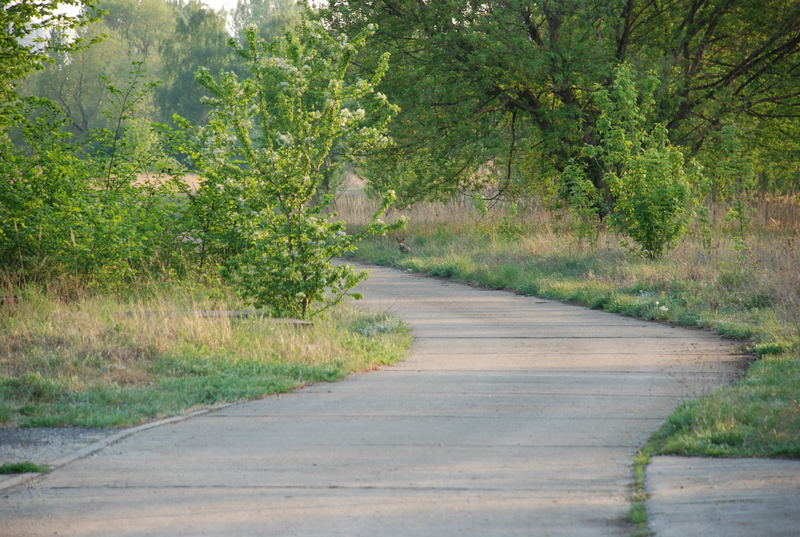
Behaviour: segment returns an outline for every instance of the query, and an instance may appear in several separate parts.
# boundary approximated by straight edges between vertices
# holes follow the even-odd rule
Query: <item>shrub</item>
[[[353,250],[357,240],[395,228],[379,220],[393,199],[390,192],[370,223],[357,237],[346,234],[344,225],[325,213],[333,198],[322,191],[337,167],[362,153],[386,145],[385,128],[395,108],[375,88],[388,68],[387,55],[370,78],[351,80],[348,75],[352,57],[363,47],[370,28],[352,41],[330,35],[320,23],[305,20],[294,29],[270,44],[258,38],[255,28],[246,30],[246,44],[235,48],[246,61],[248,76],[242,79],[232,72],[215,77],[206,69],[198,72],[198,81],[210,91],[212,112],[208,127],[202,131],[205,151],[197,155],[206,180],[200,195],[209,190],[218,201],[216,208],[201,206],[201,210],[218,210],[231,226],[223,231],[231,256],[226,260],[223,273],[253,305],[270,309],[274,315],[308,317],[341,300],[366,275],[347,265],[334,265],[331,259]]]

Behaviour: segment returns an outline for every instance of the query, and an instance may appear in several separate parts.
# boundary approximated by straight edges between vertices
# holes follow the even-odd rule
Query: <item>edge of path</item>
[[[690,535],[721,537],[783,537],[796,534],[800,519],[798,500],[800,496],[800,459],[748,458],[720,458],[657,456],[652,458],[646,472],[646,484],[649,534],[658,537],[683,537]]]
[[[77,449],[65,450],[66,454],[62,455],[55,459],[43,462],[37,461],[37,464],[43,464],[50,467],[51,471],[93,454],[130,436],[142,431],[175,423],[225,408],[236,404],[238,402],[218,404],[184,414],[147,422],[143,424],[121,430]],[[40,478],[50,472],[42,472],[38,473],[26,473],[8,476],[0,476],[0,492],[17,487]]]
[[[800,460],[792,459],[771,458],[672,456],[659,455],[652,457],[645,469],[644,483],[645,503],[648,517],[646,524],[648,537],[684,537],[688,535],[702,535],[712,537],[785,537],[800,525],[800,511],[796,506],[796,498],[800,496]],[[445,282],[467,285],[474,288],[508,292],[519,296],[536,297],[513,289],[495,289],[476,282],[464,282],[441,276],[373,263],[359,259],[347,260],[368,269],[372,267],[392,269]],[[603,312],[648,322],[711,334],[725,341],[737,342],[706,329],[695,326],[685,326],[664,320],[642,319],[612,312]],[[736,378],[741,377],[756,359],[743,342],[733,347],[743,356],[736,372]],[[587,309],[596,309],[577,302],[546,298],[551,301]]]

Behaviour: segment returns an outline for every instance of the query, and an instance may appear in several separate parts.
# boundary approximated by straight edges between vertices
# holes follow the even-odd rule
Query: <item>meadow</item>
[[[124,294],[95,291],[70,284],[30,285],[16,289],[18,300],[0,305],[0,423],[7,426],[37,427],[51,426],[124,427],[221,403],[240,401],[290,391],[308,383],[337,381],[352,372],[371,369],[401,359],[410,343],[409,331],[401,321],[379,314],[365,314],[343,305],[307,324],[284,323],[261,315],[232,316],[212,314],[219,311],[239,310],[245,306],[225,285],[212,281],[183,279],[179,281],[144,282]]]

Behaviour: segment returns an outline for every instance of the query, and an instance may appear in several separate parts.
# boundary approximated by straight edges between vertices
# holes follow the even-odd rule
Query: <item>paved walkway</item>
[[[800,536],[800,460],[756,459],[752,458],[720,459],[673,457],[654,457],[647,469],[647,490],[651,496],[649,501],[650,527],[657,537],[784,537]]]
[[[56,470],[31,486],[7,491],[0,499],[0,535],[7,537],[43,535],[96,536],[242,536],[397,537],[628,536],[632,528],[625,520],[632,483],[631,459],[636,450],[682,399],[708,392],[732,379],[739,364],[728,344],[704,332],[678,329],[543,300],[479,289],[377,268],[363,288],[367,306],[405,317],[417,337],[411,358],[397,366],[355,376],[336,384],[319,384],[294,393],[230,407],[170,425],[148,429]]]

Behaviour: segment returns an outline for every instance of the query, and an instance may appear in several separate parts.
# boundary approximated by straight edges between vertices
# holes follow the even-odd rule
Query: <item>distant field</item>
[[[141,186],[162,184],[171,178],[171,176],[167,174],[149,173],[142,173],[137,176],[136,184]],[[192,191],[196,191],[199,187],[202,179],[197,173],[188,173],[182,176],[183,182],[189,186]]]

